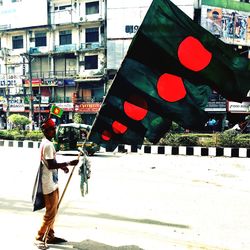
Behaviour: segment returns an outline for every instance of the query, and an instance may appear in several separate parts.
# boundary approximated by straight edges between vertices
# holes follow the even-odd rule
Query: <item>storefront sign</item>
[[[7,80],[8,86],[8,87],[12,87],[21,86],[22,84],[22,80],[20,79],[9,79]],[[0,88],[4,88],[6,87],[5,80],[6,79],[0,79]]]
[[[48,104],[49,102],[49,96],[41,96],[41,103]]]
[[[55,105],[64,110],[65,111],[73,111],[73,103],[56,103]]]
[[[206,112],[226,112],[226,101],[209,101],[205,109]]]
[[[42,84],[43,83],[42,79],[38,78],[33,78],[32,81],[32,86],[38,86]],[[30,81],[29,80],[28,78],[26,81],[25,79],[25,85],[26,87],[29,86]]]
[[[75,81],[72,79],[64,79],[64,85],[67,86],[75,86]]]
[[[92,103],[86,102],[85,103],[77,104],[75,107],[75,111],[85,113],[97,113],[99,110],[101,106],[101,103],[95,103],[97,102]]]
[[[235,113],[250,113],[250,102],[243,102],[241,103],[229,101],[228,104],[228,112]]]
[[[9,108],[11,112],[24,112],[25,109],[24,104],[20,103],[11,103],[10,105],[9,103]]]

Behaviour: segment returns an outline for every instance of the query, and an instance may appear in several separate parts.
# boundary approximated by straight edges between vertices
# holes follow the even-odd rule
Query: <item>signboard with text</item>
[[[97,113],[99,110],[101,106],[101,103],[93,102],[94,103],[90,102],[84,102],[86,103],[76,104],[75,107],[75,111],[83,113]]]
[[[250,102],[243,102],[241,103],[229,101],[228,104],[228,112],[235,113],[250,113]]]

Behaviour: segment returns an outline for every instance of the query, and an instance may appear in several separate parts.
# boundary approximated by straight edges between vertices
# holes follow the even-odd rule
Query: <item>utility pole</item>
[[[34,108],[33,101],[34,97],[33,97],[32,80],[32,67],[31,65],[32,59],[29,53],[27,56],[28,60],[29,74],[29,90],[30,94],[29,105],[29,118],[31,122],[30,130],[33,130],[34,114]]]
[[[9,116],[10,112],[9,103],[9,93],[8,76],[8,63],[7,59],[9,54],[9,49],[5,48],[0,49],[2,50],[2,55],[4,60],[5,68],[4,80],[5,84],[5,89],[6,105],[6,119],[7,129],[9,128],[7,120]]]
[[[31,63],[33,58],[32,57],[29,53],[23,53],[22,56],[25,57],[28,62],[29,76],[29,119],[31,123],[30,130],[33,130],[34,113],[34,106],[33,102],[34,98],[33,96],[32,81],[32,67]]]

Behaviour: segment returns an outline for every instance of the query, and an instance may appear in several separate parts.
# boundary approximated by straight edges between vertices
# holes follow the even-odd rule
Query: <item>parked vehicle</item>
[[[85,124],[70,123],[66,124],[61,124],[57,126],[56,135],[54,141],[54,143],[56,151],[61,151],[76,150],[84,144],[84,149],[87,151],[88,155],[92,155],[96,152],[100,150],[100,146],[93,142],[86,140],[88,132],[90,131],[91,127],[92,126]]]

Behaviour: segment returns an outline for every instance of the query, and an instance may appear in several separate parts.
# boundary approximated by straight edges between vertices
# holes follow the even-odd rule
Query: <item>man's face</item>
[[[55,137],[56,131],[56,127],[50,127],[52,128],[48,128],[46,131],[46,135],[50,138],[51,138],[51,139]]]

